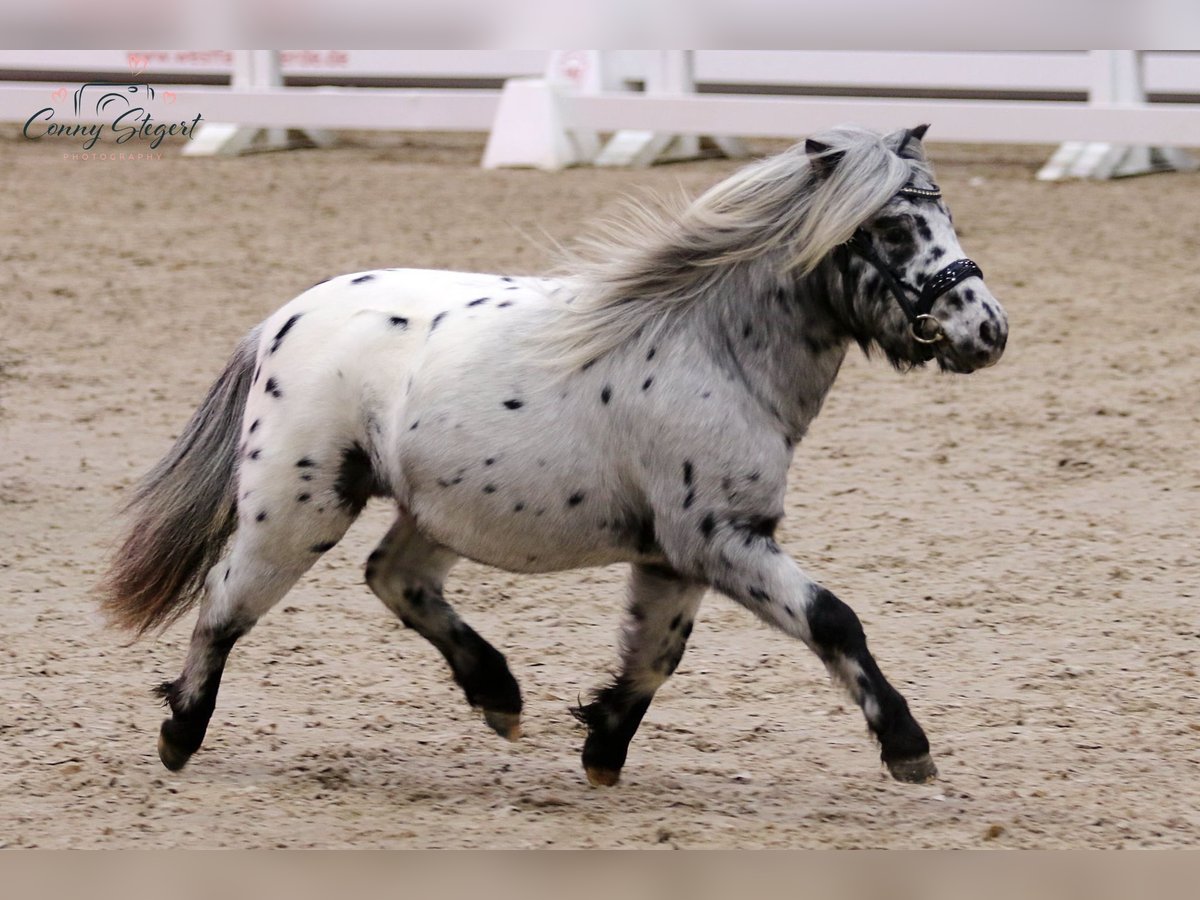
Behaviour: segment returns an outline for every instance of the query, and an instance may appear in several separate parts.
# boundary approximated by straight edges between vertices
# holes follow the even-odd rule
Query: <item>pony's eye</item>
[[[889,227],[882,234],[883,241],[894,244],[904,243],[910,240],[910,234],[906,229],[898,227]]]

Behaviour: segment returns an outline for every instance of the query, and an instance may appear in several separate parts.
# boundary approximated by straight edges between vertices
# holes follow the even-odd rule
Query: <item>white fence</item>
[[[1082,100],[1093,84],[1093,65],[1087,51],[939,52],[871,51],[739,51],[695,50],[695,80],[701,85],[720,85],[738,88],[916,91],[1075,95]],[[543,75],[548,51],[453,51],[310,50],[281,52],[281,73],[290,78],[355,80],[396,79],[417,82],[490,80],[497,83],[511,77]],[[235,64],[235,51],[0,50],[0,71],[45,73],[66,72],[127,77],[130,54],[147,60],[143,76],[154,83],[173,84],[194,76],[230,76]],[[1200,53],[1188,51],[1146,51],[1145,56],[1145,89],[1155,95],[1200,97]],[[619,68],[637,70],[638,53],[616,51]]]
[[[851,121],[883,129],[932,121],[931,137],[947,141],[1058,143],[1063,141],[1129,143],[1168,148],[1200,145],[1200,52],[1148,52],[1141,54],[1136,97],[1111,88],[1101,52],[696,51],[690,58],[691,77],[698,86],[804,94],[786,97],[703,93],[633,93],[627,89],[652,65],[645,54],[621,51],[603,55],[604,74],[586,91],[556,86],[553,101],[559,126],[571,132],[649,131],[685,135],[800,137],[832,124]],[[232,87],[176,84],[190,76],[229,73],[237,59],[224,51],[0,51],[0,72],[83,73],[153,84],[171,103],[154,109],[158,120],[223,122],[269,129],[492,130],[502,97],[498,88],[326,87],[243,82]],[[548,54],[541,51],[293,51],[282,53],[282,76],[315,79],[395,79],[410,83],[466,83],[545,74]],[[0,121],[26,122],[37,110],[52,106],[64,121],[60,83],[0,81]],[[102,122],[106,114],[81,108],[77,121]],[[1145,92],[1186,102],[1142,102]],[[590,51],[577,51],[585,66],[599,58]]]

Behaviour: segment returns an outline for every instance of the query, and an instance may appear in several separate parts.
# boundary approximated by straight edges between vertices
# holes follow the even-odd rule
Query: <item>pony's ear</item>
[[[920,144],[929,127],[929,124],[922,124],[911,129],[907,129],[902,132],[898,132],[900,139],[895,151],[899,157],[912,159],[924,159],[924,152]]]
[[[810,138],[805,140],[805,150],[816,177],[823,179],[829,176],[844,156],[844,151],[833,151],[829,144]]]

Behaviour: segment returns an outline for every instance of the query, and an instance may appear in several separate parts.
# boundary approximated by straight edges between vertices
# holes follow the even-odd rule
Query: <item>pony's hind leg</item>
[[[519,738],[522,701],[519,686],[509,670],[505,657],[461,619],[443,596],[444,578],[458,559],[456,554],[428,540],[416,530],[407,514],[402,511],[381,542],[368,558],[365,575],[369,587],[405,626],[418,632],[441,652],[471,707],[482,710],[486,723],[502,737],[512,740]]]
[[[671,569],[661,566],[637,564],[633,566],[629,584],[630,596],[622,643],[622,669],[614,682],[598,692],[592,702],[574,710],[575,715],[589,729],[582,755],[583,767],[591,785],[616,785],[627,756],[628,747],[656,691],[674,672],[683,656],[706,585],[684,579]]]
[[[164,683],[157,690],[173,714],[162,723],[158,745],[160,760],[170,770],[180,770],[201,745],[214,709],[225,663],[233,646],[269,609],[277,603],[322,554],[336,545],[355,517],[355,511],[335,507],[313,515],[285,514],[266,517],[262,504],[243,505],[231,552],[208,572],[198,620],[193,631],[183,672],[175,681]]]

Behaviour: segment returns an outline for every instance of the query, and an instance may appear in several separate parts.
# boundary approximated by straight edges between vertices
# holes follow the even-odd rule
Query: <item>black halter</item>
[[[905,281],[875,250],[870,236],[865,228],[859,227],[845,246],[874,267],[887,285],[909,321],[912,336],[919,344],[932,345],[945,338],[941,323],[929,313],[937,299],[969,277],[983,277],[979,265],[966,257],[949,263],[928,280],[923,288],[919,289]],[[941,196],[940,189],[924,189],[909,185],[899,189],[899,195],[919,199],[933,200]]]

